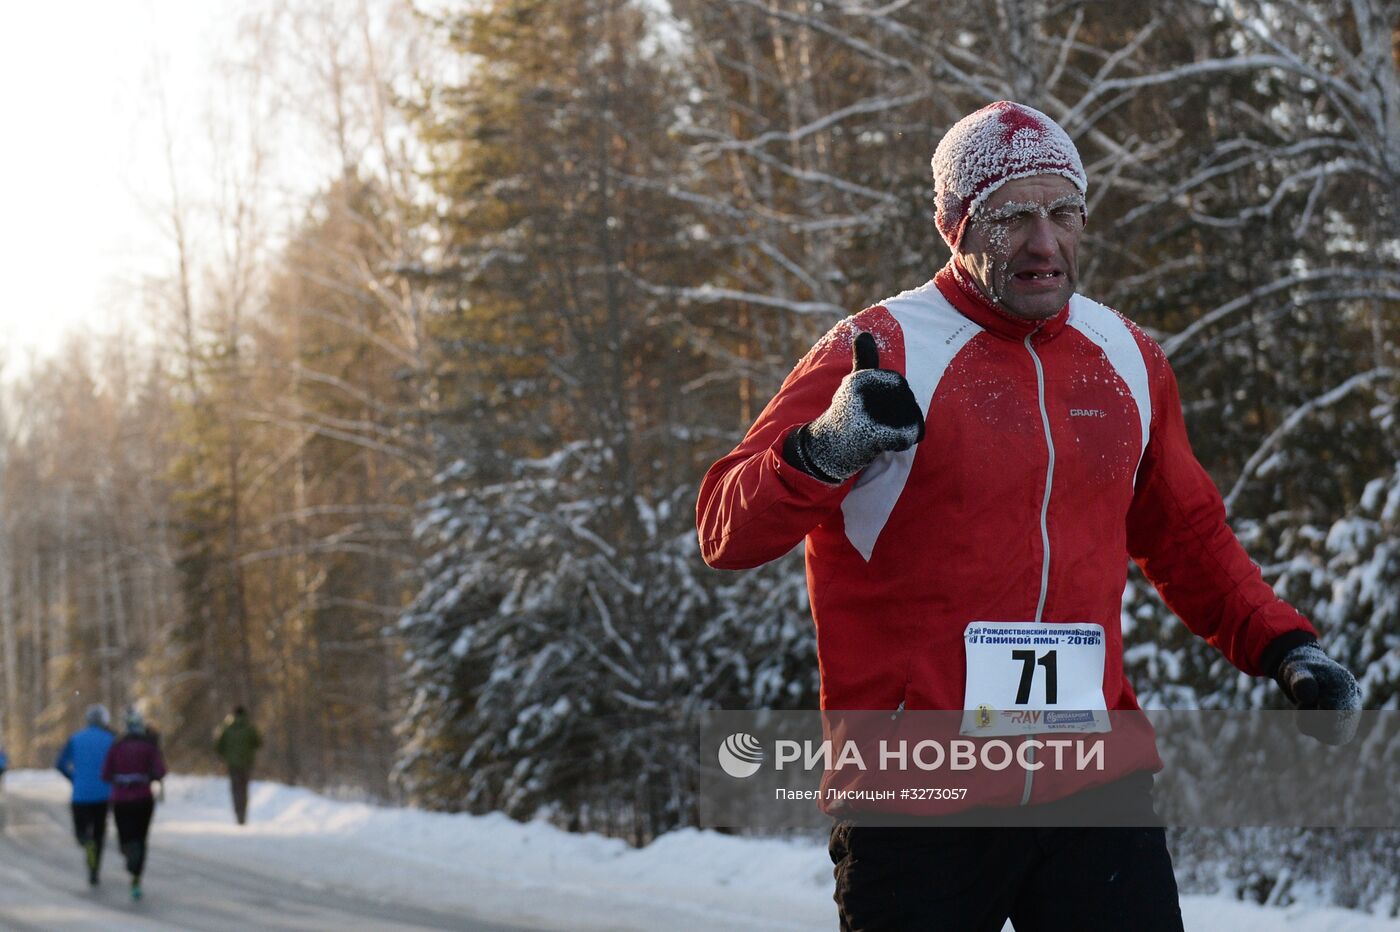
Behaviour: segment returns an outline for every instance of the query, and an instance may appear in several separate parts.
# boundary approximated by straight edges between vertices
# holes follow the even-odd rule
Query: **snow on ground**
[[[213,777],[171,777],[153,829],[150,878],[158,878],[161,858],[180,852],[227,863],[241,870],[295,879],[318,888],[351,888],[363,896],[536,928],[564,929],[773,930],[835,929],[830,867],[824,845],[816,841],[751,839],[691,830],[672,832],[641,851],[602,836],[569,834],[539,822],[521,824],[502,816],[455,815],[337,801],[304,789],[257,781],[251,793],[249,826],[234,825],[225,781]],[[1267,908],[1220,897],[1187,896],[1182,899],[1187,930],[1243,932],[1400,932],[1400,922],[1340,909],[1305,906]],[[6,790],[18,797],[66,803],[67,784],[54,772],[18,771],[6,776]]]

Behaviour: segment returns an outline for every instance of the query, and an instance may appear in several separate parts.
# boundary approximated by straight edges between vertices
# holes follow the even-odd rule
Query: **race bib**
[[[961,734],[968,736],[998,736],[1058,732],[1105,732],[1111,729],[1102,688],[1106,653],[1104,627],[1093,623],[979,622],[970,623],[965,631],[966,687]]]

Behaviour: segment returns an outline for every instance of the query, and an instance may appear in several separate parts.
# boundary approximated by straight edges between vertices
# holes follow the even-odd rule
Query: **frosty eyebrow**
[[[1056,199],[1048,204],[1042,204],[1034,202],[1014,202],[1003,205],[993,211],[978,211],[978,219],[994,222],[1001,222],[1025,214],[1036,214],[1047,218],[1053,213],[1065,207],[1073,206],[1083,210],[1086,204],[1083,195],[1075,192]]]

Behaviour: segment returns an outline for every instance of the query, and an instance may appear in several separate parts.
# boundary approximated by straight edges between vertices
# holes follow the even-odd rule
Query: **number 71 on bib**
[[[985,622],[971,622],[965,630],[966,682],[962,735],[997,736],[1057,732],[1105,732],[1111,730],[1102,688],[1107,643],[1102,625],[1089,623]]]

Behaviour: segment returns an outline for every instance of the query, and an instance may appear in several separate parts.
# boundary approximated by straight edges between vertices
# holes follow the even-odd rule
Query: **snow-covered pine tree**
[[[645,281],[692,281],[708,272],[706,255],[692,252],[694,213],[665,189],[680,167],[668,131],[678,97],[649,43],[655,38],[638,7],[620,0],[504,1],[444,20],[442,30],[466,64],[464,81],[431,89],[422,102],[422,127],[434,149],[444,301],[432,328],[442,354],[437,376],[443,405],[433,424],[439,470],[418,531],[429,557],[425,586],[399,625],[409,647],[411,697],[400,725],[405,745],[398,772],[410,795],[435,806],[536,815],[641,841],[692,819],[687,716],[702,707],[764,704],[792,696],[811,704],[813,675],[793,677],[789,658],[810,653],[810,626],[801,585],[715,577],[699,561],[693,526],[694,493],[715,441],[707,410],[715,395],[701,344],[713,329],[688,323]]]

